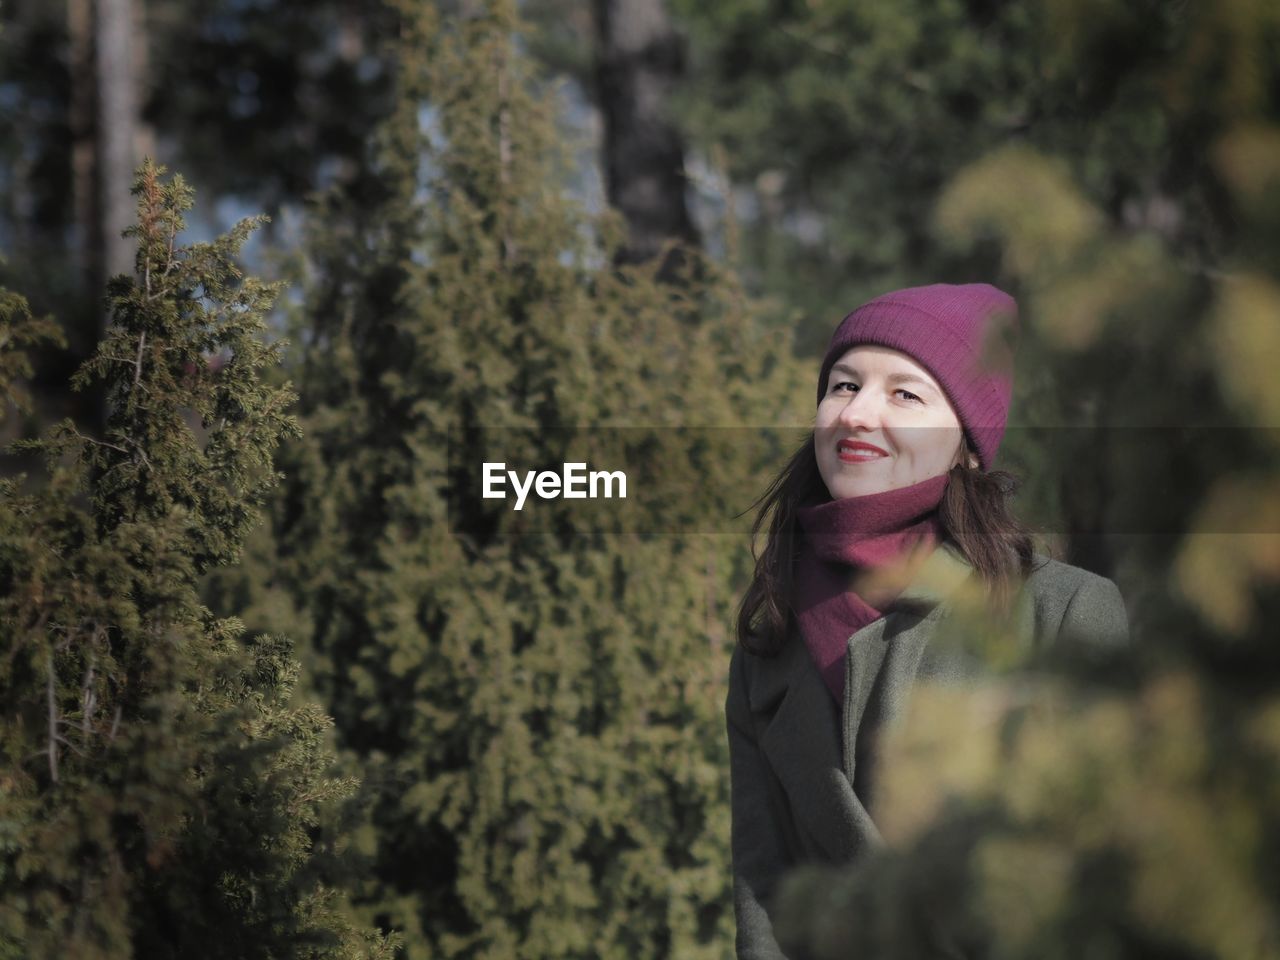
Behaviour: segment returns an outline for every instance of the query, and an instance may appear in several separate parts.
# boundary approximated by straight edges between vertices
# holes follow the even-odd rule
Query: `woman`
[[[990,284],[936,285],[894,291],[864,304],[841,322],[831,339],[819,375],[814,430],[763,496],[752,539],[770,513],[769,538],[741,604],[725,710],[731,759],[732,849],[739,958],[782,958],[772,930],[771,898],[781,873],[801,861],[849,862],[883,841],[868,813],[875,733],[899,715],[915,678],[965,669],[929,646],[960,587],[978,583],[989,605],[1032,651],[1065,641],[1106,646],[1128,642],[1126,609],[1113,581],[1034,552],[1030,534],[1009,511],[1010,475],[989,473],[1007,421],[1017,323],[1016,303]]]

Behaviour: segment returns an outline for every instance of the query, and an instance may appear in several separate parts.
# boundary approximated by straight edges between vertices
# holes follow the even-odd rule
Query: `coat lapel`
[[[810,854],[819,854],[834,862],[849,860],[881,842],[880,834],[855,793],[842,767],[840,720],[837,707],[802,641],[789,642],[767,670],[756,671],[750,696],[753,706],[777,702],[760,736],[760,746],[786,792],[795,823]]]
[[[946,543],[935,550],[884,616],[849,637],[844,710],[839,710],[800,638],[793,638],[775,658],[761,661],[762,668],[753,672],[749,697],[754,710],[766,717],[759,743],[785,790],[796,822],[810,850],[837,862],[852,860],[883,841],[864,804],[875,729],[900,713],[923,654],[952,593],[972,574],[972,567]]]

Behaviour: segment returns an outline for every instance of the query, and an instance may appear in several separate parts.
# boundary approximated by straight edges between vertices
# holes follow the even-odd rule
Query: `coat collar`
[[[856,632],[849,640],[844,711],[837,707],[802,641],[793,637],[775,658],[762,658],[752,674],[748,696],[753,710],[766,717],[759,743],[785,790],[798,826],[806,833],[808,845],[836,862],[849,861],[883,841],[855,789],[858,727],[890,647],[916,659],[924,649],[949,601],[974,570],[954,546],[944,542],[922,563],[911,583],[904,589],[882,617]]]
[[[943,613],[960,588],[974,572],[974,568],[951,542],[943,541],[923,562],[912,581],[889,606],[884,616],[853,635],[858,638],[866,631],[883,631],[893,636],[916,620],[932,612],[936,617]],[[795,683],[807,683],[808,675],[821,679],[802,642],[786,642],[777,657],[761,659],[761,669],[752,672],[750,701],[758,710],[777,700]],[[884,630],[884,624],[897,629]]]

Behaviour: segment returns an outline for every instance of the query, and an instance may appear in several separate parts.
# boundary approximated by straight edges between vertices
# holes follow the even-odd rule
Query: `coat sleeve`
[[[730,758],[731,796],[731,852],[733,867],[733,888],[736,923],[736,956],[741,960],[786,960],[774,936],[772,922],[766,909],[779,876],[789,864],[784,837],[778,821],[771,779],[773,775],[757,743],[753,721],[746,696],[745,655],[740,647],[735,647],[730,666],[729,688],[725,709]]]

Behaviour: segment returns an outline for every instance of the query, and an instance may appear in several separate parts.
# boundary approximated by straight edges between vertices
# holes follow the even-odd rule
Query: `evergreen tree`
[[[256,223],[250,219],[210,244],[178,245],[192,193],[178,176],[164,183],[161,169],[147,162],[137,175],[136,275],[114,277],[106,298],[112,321],[106,337],[73,380],[77,388],[100,379],[112,404],[103,438],[86,437],[70,419],[58,423],[45,438],[16,444],[45,452],[49,472],[42,490],[24,494],[21,476],[0,485],[0,616],[5,644],[0,690],[4,714],[0,777],[0,919],[0,955],[8,957],[390,957],[394,942],[354,928],[325,877],[335,869],[334,837],[312,834],[323,811],[356,787],[352,780],[332,777],[324,738],[331,721],[316,706],[289,700],[298,667],[284,636],[241,642],[242,624],[236,617],[217,618],[198,600],[197,579],[211,567],[234,562],[266,493],[278,479],[270,457],[283,436],[296,435],[289,388],[266,385],[262,369],[278,362],[282,344],[263,342],[264,316],[279,290],[240,274],[234,257]],[[4,326],[26,321],[28,341],[34,331],[21,303],[5,294]],[[0,370],[12,370],[14,355],[6,352]]]
[[[616,215],[592,216],[569,197],[556,139],[554,91],[534,76],[520,51],[514,3],[499,1],[460,17],[438,18],[432,4],[402,1],[396,108],[381,132],[369,177],[319,206],[308,250],[312,270],[296,374],[306,438],[284,451],[287,480],[278,503],[267,590],[288,593],[308,621],[314,682],[335,718],[340,741],[365,774],[370,825],[363,836],[375,866],[361,897],[368,917],[407,933],[407,957],[725,957],[733,949],[728,859],[728,775],[723,713],[731,609],[749,555],[741,538],[677,536],[749,506],[733,489],[711,490],[706,501],[669,504],[667,536],[573,535],[583,525],[576,501],[540,502],[536,523],[467,489],[485,452],[477,426],[501,429],[497,455],[530,467],[572,460],[566,427],[591,427],[609,445],[609,428],[696,425],[740,426],[772,422],[781,396],[807,397],[783,351],[763,337],[745,302],[713,264],[684,283],[659,284],[650,269],[610,267],[621,233]],[[705,432],[705,454],[731,476],[763,478],[740,431]],[[224,578],[220,596],[242,596],[247,585]]]

